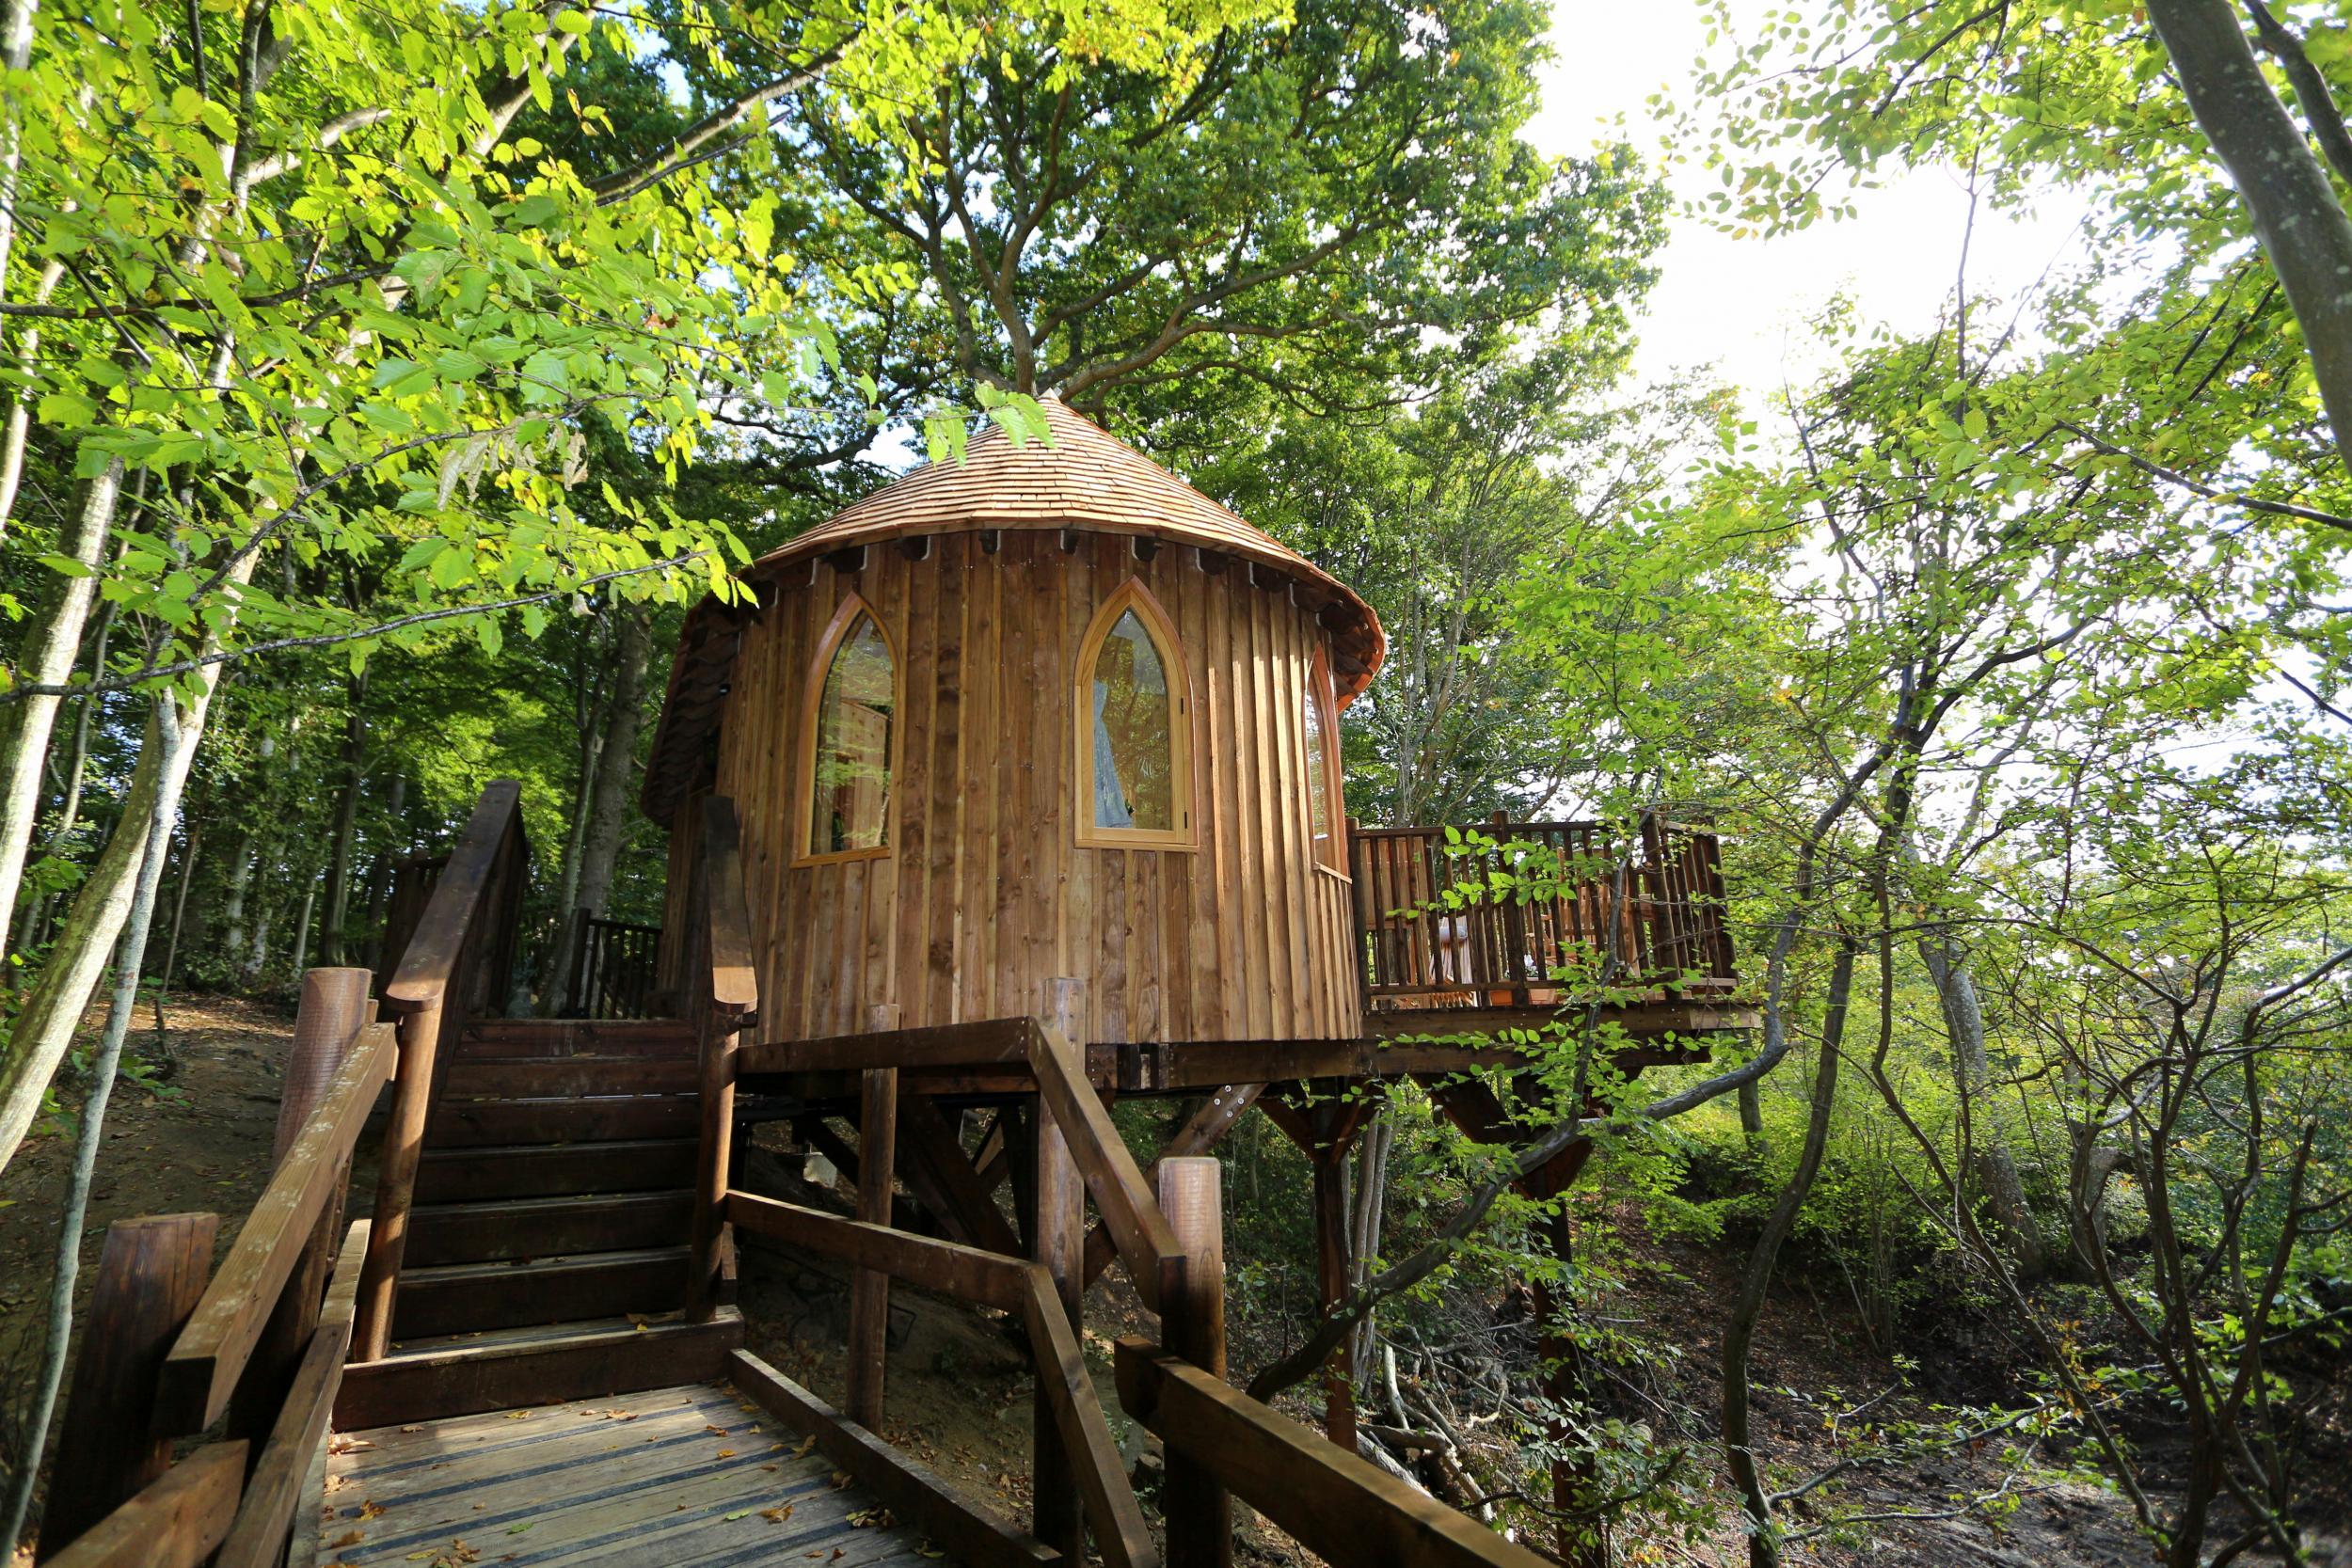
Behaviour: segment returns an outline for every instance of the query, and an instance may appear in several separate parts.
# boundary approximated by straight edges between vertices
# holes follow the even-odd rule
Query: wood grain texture
[[[248,1447],[243,1440],[208,1445],[196,1450],[47,1560],[44,1568],[198,1568],[228,1533],[238,1503]]]
[[[915,1568],[926,1563],[920,1531],[879,1513],[876,1497],[854,1486],[835,1490],[830,1456],[797,1452],[792,1434],[726,1383],[713,1382],[600,1399],[365,1430],[333,1458],[336,1508],[321,1528],[322,1548],[356,1534],[339,1555],[360,1564],[475,1560],[454,1548],[460,1541],[486,1565],[508,1556],[539,1568],[659,1564],[832,1563],[833,1568]]]
[[[107,1229],[89,1300],[82,1315],[81,1345],[65,1407],[40,1536],[44,1555],[74,1538],[162,1475],[170,1458],[171,1439],[151,1431],[157,1378],[165,1356],[203,1293],[218,1226],[217,1215],[199,1212],[117,1220]]]
[[[1199,549],[1170,546],[1141,559],[1122,534],[1005,532],[992,551],[980,533],[943,533],[917,561],[892,549],[867,550],[850,571],[819,563],[777,580],[765,611],[739,628],[730,689],[719,708],[710,789],[735,803],[760,1010],[754,1044],[852,1035],[876,1004],[896,1003],[909,1030],[1037,1013],[1051,978],[1084,980],[1088,1009],[1074,1033],[1088,1042],[1356,1037],[1362,1022],[1350,884],[1318,863],[1310,825],[1303,705],[1328,633],[1285,584],[1236,567],[1204,572]],[[1166,612],[1189,698],[1189,847],[1079,843],[1081,713],[1073,711],[1084,638],[1104,606],[1132,583]],[[805,808],[797,759],[809,718],[805,696],[826,628],[852,594],[873,608],[900,660],[887,853],[842,863],[794,864]]]

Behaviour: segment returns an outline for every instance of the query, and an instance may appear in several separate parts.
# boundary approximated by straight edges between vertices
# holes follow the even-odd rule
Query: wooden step
[[[691,1186],[696,1175],[697,1141],[693,1136],[559,1145],[482,1146],[424,1149],[420,1162],[416,1197],[419,1203],[437,1204],[517,1197],[653,1191]]]
[[[691,1224],[692,1192],[683,1190],[563,1196],[419,1205],[413,1209],[405,1262],[412,1267],[659,1247],[675,1244],[687,1237]]]
[[[392,1331],[403,1339],[636,1313],[648,1314],[675,1310],[684,1300],[689,1249],[682,1245],[540,1258],[527,1261],[485,1261],[403,1269],[398,1281]]]
[[[737,1309],[723,1307],[707,1323],[690,1323],[672,1316],[641,1326],[625,1316],[403,1341],[384,1359],[346,1365],[335,1405],[334,1425],[345,1432],[473,1413],[604,1397],[722,1376],[729,1354],[743,1342],[742,1320]]]
[[[691,1057],[596,1054],[577,1054],[568,1056],[478,1056],[454,1058],[446,1071],[440,1093],[443,1100],[555,1098],[604,1095],[688,1094],[697,1090],[699,1068]]]
[[[689,1137],[700,1132],[699,1097],[689,1095],[642,1095],[584,1098],[443,1100],[435,1105],[428,1120],[425,1143],[433,1150],[488,1146],[569,1144]]]
[[[462,1031],[453,1061],[477,1057],[616,1055],[692,1057],[696,1053],[693,1028],[682,1020],[592,1021],[495,1019],[469,1021]]]

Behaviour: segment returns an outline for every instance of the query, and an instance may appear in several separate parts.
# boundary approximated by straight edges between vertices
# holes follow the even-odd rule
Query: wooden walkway
[[[832,1568],[933,1564],[944,1556],[848,1481],[810,1442],[798,1441],[728,1385],[702,1384],[516,1411],[503,1411],[336,1435],[328,1462],[327,1503],[317,1562],[364,1568],[504,1563],[529,1568],[596,1564],[605,1568],[827,1564]]]

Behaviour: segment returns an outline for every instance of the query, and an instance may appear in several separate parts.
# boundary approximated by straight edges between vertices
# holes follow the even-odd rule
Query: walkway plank
[[[917,1568],[947,1560],[853,1484],[835,1489],[834,1465],[730,1386],[707,1383],[588,1402],[485,1414],[337,1435],[329,1464],[329,1506],[321,1526],[320,1562],[361,1568],[438,1561],[514,1564],[517,1568],[622,1568],[659,1561],[668,1568],[732,1568],[817,1561],[834,1568]]]

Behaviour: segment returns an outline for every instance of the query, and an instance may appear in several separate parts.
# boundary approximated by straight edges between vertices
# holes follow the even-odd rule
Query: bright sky
[[[1967,212],[1966,191],[1948,175],[1927,172],[1859,196],[1860,216],[1776,240],[1736,240],[1698,218],[1676,215],[1642,333],[1638,368],[1646,378],[1712,363],[1722,378],[1748,390],[1750,412],[1762,414],[1761,399],[1814,364],[1802,325],[1812,311],[1841,290],[1854,297],[1864,318],[1911,332],[1931,327],[1954,279]],[[1645,100],[1663,88],[1671,101],[1689,103],[1692,66],[1705,41],[1699,0],[1554,0],[1553,62],[1542,71],[1545,103],[1526,135],[1548,154],[1580,152],[1613,135],[1617,116],[1634,147],[1654,157],[1661,132]],[[2072,245],[2077,213],[2051,211],[2026,221],[1980,213],[1968,265],[1971,293],[2011,293],[2027,286]],[[1693,164],[1675,171],[1677,197],[1693,197],[1708,187]],[[1752,14],[1764,8],[1759,0],[1739,0],[1737,10]]]

